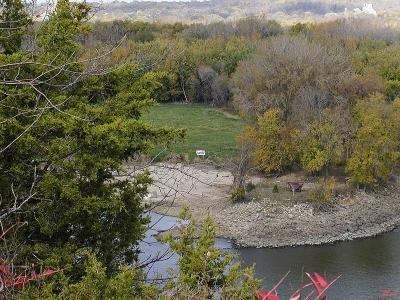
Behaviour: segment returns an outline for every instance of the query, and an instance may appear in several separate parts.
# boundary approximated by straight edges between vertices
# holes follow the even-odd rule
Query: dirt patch
[[[178,216],[183,206],[189,207],[194,218],[201,221],[209,212],[214,218],[217,213],[230,206],[230,198],[229,193],[233,178],[230,172],[218,169],[211,165],[206,163],[197,163],[188,165],[180,163],[175,164],[168,163],[164,164],[158,164],[148,167],[154,180],[154,183],[149,190],[149,194],[146,198],[146,202],[154,206],[154,211],[161,214],[173,216]],[[128,164],[127,170],[132,171]]]

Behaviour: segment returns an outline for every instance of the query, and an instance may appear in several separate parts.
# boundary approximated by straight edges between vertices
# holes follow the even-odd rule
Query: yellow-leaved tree
[[[300,143],[301,149],[300,161],[303,169],[309,172],[315,173],[324,170],[325,181],[328,177],[329,166],[340,160],[344,148],[343,143],[344,136],[337,126],[337,122],[333,119],[325,118],[325,120],[317,121],[313,121],[308,124],[307,129],[302,131]]]
[[[350,173],[352,182],[359,185],[372,186],[387,182],[391,173],[398,162],[400,157],[399,146],[399,137],[400,98],[391,103],[387,102],[382,95],[376,94],[364,100],[358,102],[355,107],[354,119],[358,124],[358,129],[353,152],[347,163],[347,169]]]
[[[253,153],[253,158],[256,164],[261,169],[267,172],[281,172],[290,168],[293,164],[297,157],[297,152],[295,142],[296,131],[291,129],[286,126],[283,117],[282,111],[276,108],[267,110],[263,115],[258,117],[256,126],[248,129],[249,138],[254,141],[255,145]]]

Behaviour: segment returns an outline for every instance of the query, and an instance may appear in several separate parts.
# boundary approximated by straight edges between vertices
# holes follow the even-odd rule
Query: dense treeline
[[[166,92],[169,96],[161,96],[163,101],[192,101],[209,103],[213,105],[229,105],[231,94],[229,87],[229,78],[236,68],[238,62],[251,53],[255,47],[255,43],[258,39],[283,33],[283,29],[276,21],[265,21],[253,18],[249,18],[237,23],[221,23],[206,25],[199,25],[185,26],[180,24],[170,25],[165,25],[142,23],[132,23],[116,21],[111,23],[97,23],[93,25],[95,30],[86,40],[86,45],[89,49],[102,45],[114,45],[126,37],[126,42],[113,51],[109,66],[113,66],[127,62],[134,62],[149,70],[154,70],[168,72],[169,84]],[[144,28],[138,33],[135,28]],[[141,37],[140,42],[137,36]]]
[[[394,139],[396,134],[386,137],[397,146],[384,143],[367,152],[360,145],[368,138],[361,133],[366,125],[362,121],[363,106],[370,105],[370,110],[379,109],[374,103],[379,100],[395,116],[396,100],[400,95],[400,59],[399,30],[389,27],[378,19],[349,19],[320,24],[299,24],[289,27],[283,27],[276,22],[257,18],[247,18],[234,23],[216,23],[205,25],[194,24],[171,32],[172,24],[160,31],[159,25],[154,24],[153,31],[157,33],[151,41],[138,42],[131,38],[122,46],[114,50],[109,66],[133,61],[146,69],[164,72],[163,86],[155,96],[158,101],[175,101],[198,102],[237,109],[248,122],[249,128],[246,134],[256,145],[253,155],[254,161],[266,172],[278,173],[293,170],[302,169],[312,174],[323,172],[328,178],[330,169],[339,166],[345,166],[355,184],[370,186],[386,183],[395,168],[399,149]],[[371,137],[377,134],[378,128],[369,128]],[[397,119],[393,119],[386,129],[395,125]],[[364,176],[357,175],[362,168]]]
[[[91,46],[105,44],[114,44],[119,42],[125,38],[132,41],[139,42],[148,42],[153,40],[158,37],[170,37],[180,33],[189,26],[181,23],[169,24],[165,24],[141,22],[137,22],[121,21],[117,20],[112,22],[96,22],[91,25],[91,31],[90,35],[84,37],[84,43]]]
[[[105,23],[95,23],[91,34],[85,40],[85,45],[89,50],[99,46],[114,45],[126,38],[125,42],[112,52],[112,57],[108,63],[113,66],[127,62],[134,62],[150,70],[159,70],[168,72],[175,81],[168,91],[180,94],[164,101],[173,101],[185,99],[189,101],[219,103],[208,96],[202,94],[202,90],[209,94],[220,93],[214,85],[218,86],[223,90],[229,88],[229,96],[223,105],[230,104],[233,97],[233,84],[229,81],[239,62],[243,60],[260,48],[275,36],[281,36],[292,37],[298,35],[304,36],[307,42],[319,43],[322,47],[328,46],[341,47],[346,59],[350,59],[358,75],[366,68],[374,69],[373,73],[381,77],[387,77],[383,72],[383,63],[378,61],[379,57],[383,61],[388,53],[377,53],[389,51],[390,47],[395,48],[400,37],[399,31],[393,29],[378,21],[361,19],[355,20],[343,20],[317,25],[300,23],[288,28],[283,27],[274,21],[268,21],[257,18],[249,18],[233,23],[214,23],[207,25],[164,24],[120,21]],[[390,59],[395,59],[397,55],[391,55]]]

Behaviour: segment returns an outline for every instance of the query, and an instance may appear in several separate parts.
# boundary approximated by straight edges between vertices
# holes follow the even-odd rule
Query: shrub
[[[273,187],[273,188],[272,192],[275,193],[279,193],[279,190],[277,185],[276,183]]]
[[[316,202],[322,204],[329,204],[332,200],[334,197],[336,193],[336,181],[333,177],[328,180],[324,181],[317,186],[308,193],[308,200],[312,202]]]
[[[237,202],[241,201],[245,199],[245,189],[243,188],[237,188],[232,192],[231,197],[232,202],[236,203]]]

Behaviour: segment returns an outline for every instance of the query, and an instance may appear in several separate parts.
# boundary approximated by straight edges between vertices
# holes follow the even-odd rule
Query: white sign
[[[199,156],[205,156],[206,154],[205,150],[196,150],[196,155]]]

